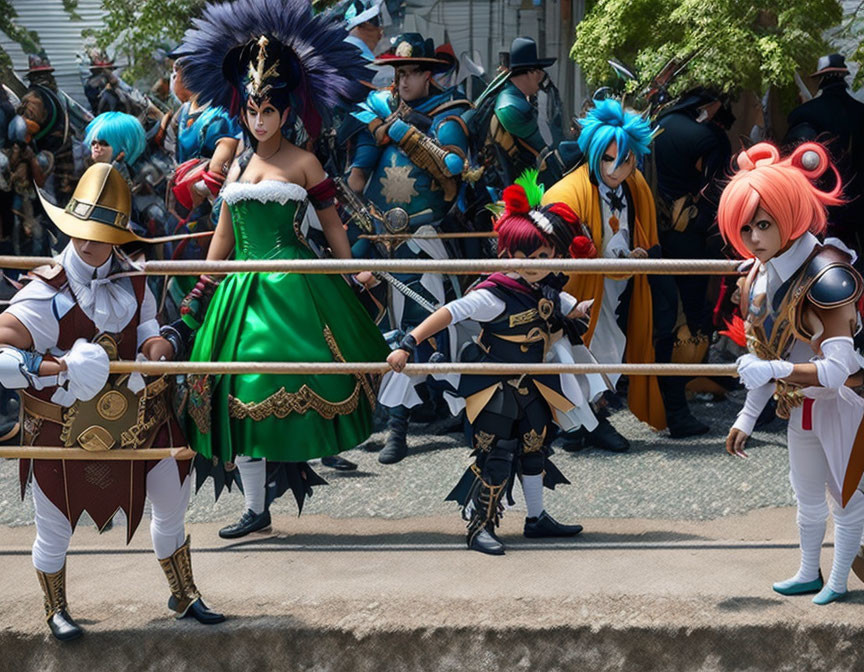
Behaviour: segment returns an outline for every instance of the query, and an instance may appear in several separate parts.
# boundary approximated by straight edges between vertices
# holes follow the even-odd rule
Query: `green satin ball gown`
[[[190,377],[187,432],[190,446],[203,457],[231,462],[237,454],[281,462],[300,462],[354,448],[370,436],[376,390],[372,378],[358,375],[299,375],[248,374]],[[341,275],[274,273],[236,273],[226,277],[216,289],[194,343],[190,361],[271,361],[286,362],[383,361],[390,352],[379,331]],[[235,259],[316,259],[300,234],[300,219],[307,196],[304,187],[271,179],[257,183],[232,182],[223,191],[223,207],[230,208],[235,238]]]

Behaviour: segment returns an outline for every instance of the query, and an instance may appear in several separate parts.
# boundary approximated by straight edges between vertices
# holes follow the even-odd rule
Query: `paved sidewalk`
[[[41,599],[29,556],[33,527],[0,528],[0,671],[119,670],[465,670],[858,670],[864,637],[864,586],[852,575],[847,602],[817,608],[808,597],[784,598],[770,591],[771,582],[793,575],[798,563],[794,510],[776,507],[711,521],[677,521],[650,519],[591,519],[582,521],[587,531],[574,541],[528,541],[520,535],[521,516],[513,512],[504,519],[502,537],[509,549],[506,557],[494,558],[464,550],[461,524],[454,516],[395,520],[277,517],[272,535],[257,535],[240,543],[225,543],[215,535],[220,523],[190,524],[196,578],[209,603],[232,617],[225,625],[207,628],[192,622],[172,622],[165,607],[167,588],[150,546],[145,524],[129,547],[123,545],[123,530],[117,528],[99,537],[90,526],[81,526],[73,539],[68,590],[72,613],[88,631],[82,641],[63,646],[51,640],[41,616]],[[832,553],[829,535],[821,564],[827,574]]]

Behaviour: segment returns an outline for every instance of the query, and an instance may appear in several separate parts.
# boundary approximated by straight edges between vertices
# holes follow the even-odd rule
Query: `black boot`
[[[629,441],[624,437],[611,425],[606,417],[600,416],[598,419],[598,426],[591,432],[585,432],[584,437],[584,447],[593,447],[612,452],[626,452],[630,446]]]
[[[69,641],[82,637],[83,631],[68,613],[68,606],[66,601],[65,580],[65,573],[66,569],[64,564],[63,568],[56,573],[50,574],[37,570],[37,575],[44,594],[44,604],[46,619],[53,636],[60,641]]]
[[[485,482],[478,474],[470,500],[473,505],[468,523],[467,544],[469,549],[491,555],[504,555],[505,551],[504,545],[497,538],[494,534],[494,529],[501,517],[501,508],[500,501],[506,486],[506,481],[499,485],[491,485]]]
[[[383,448],[379,454],[378,461],[383,464],[394,464],[399,462],[407,456],[407,444],[406,437],[408,425],[408,409],[403,406],[399,406],[390,410],[388,425],[388,434]]]
[[[168,580],[171,596],[168,603],[169,608],[177,613],[175,618],[180,619],[187,617],[191,617],[203,624],[210,625],[223,622],[225,618],[223,614],[210,610],[204,602],[195,584],[192,571],[190,551],[190,540],[188,536],[183,545],[170,557],[158,560]]]
[[[665,408],[668,428],[672,438],[686,438],[705,434],[710,431],[710,427],[697,419],[691,414],[687,403],[685,388],[687,379],[675,376],[659,376],[658,381]]]
[[[251,533],[267,529],[271,527],[271,517],[269,511],[265,509],[262,513],[256,514],[250,509],[243,514],[238,522],[220,529],[218,535],[224,539],[234,539],[243,537]]]
[[[531,538],[568,537],[575,536],[582,532],[583,528],[581,525],[567,525],[559,523],[544,510],[537,518],[525,518],[524,533],[524,537]]]

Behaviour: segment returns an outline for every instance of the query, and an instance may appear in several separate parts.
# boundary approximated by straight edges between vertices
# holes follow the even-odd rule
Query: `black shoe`
[[[182,618],[192,617],[200,623],[206,625],[212,625],[224,622],[226,620],[223,614],[210,610],[202,599],[198,598],[188,609]]]
[[[77,639],[83,635],[83,631],[64,609],[53,614],[47,621],[52,634],[57,640],[64,641],[69,641]]]
[[[483,529],[472,539],[468,543],[468,549],[491,555],[505,555],[505,550],[504,545],[498,540],[487,530]]]
[[[531,538],[568,537],[577,536],[584,528],[580,525],[567,525],[559,523],[554,519],[544,510],[539,517],[533,518],[526,518],[524,528],[524,537]]]
[[[353,471],[357,469],[358,465],[340,456],[334,455],[326,456],[321,458],[322,465],[341,471]]]
[[[584,428],[580,428],[573,431],[567,432],[562,435],[562,449],[567,452],[578,452],[582,450],[586,447],[585,442],[586,435],[587,433]]]
[[[671,437],[676,439],[702,435],[707,433],[711,430],[709,426],[695,418],[686,408],[680,412],[667,414],[667,422]]]
[[[585,448],[590,446],[613,452],[626,452],[630,446],[629,441],[619,433],[614,428],[605,417],[601,417],[596,429],[590,432],[586,432],[584,442]]]
[[[269,511],[266,510],[259,514],[255,514],[250,508],[241,517],[237,523],[227,526],[219,530],[219,536],[224,539],[234,539],[242,537],[254,532],[264,530],[271,527],[271,517]]]

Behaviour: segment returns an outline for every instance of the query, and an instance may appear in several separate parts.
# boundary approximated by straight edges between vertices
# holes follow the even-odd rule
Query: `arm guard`
[[[411,125],[398,142],[399,147],[404,151],[415,165],[429,173],[443,189],[445,200],[450,201],[454,199],[458,192],[458,183],[447,165],[446,156],[451,153],[428,136]]]

